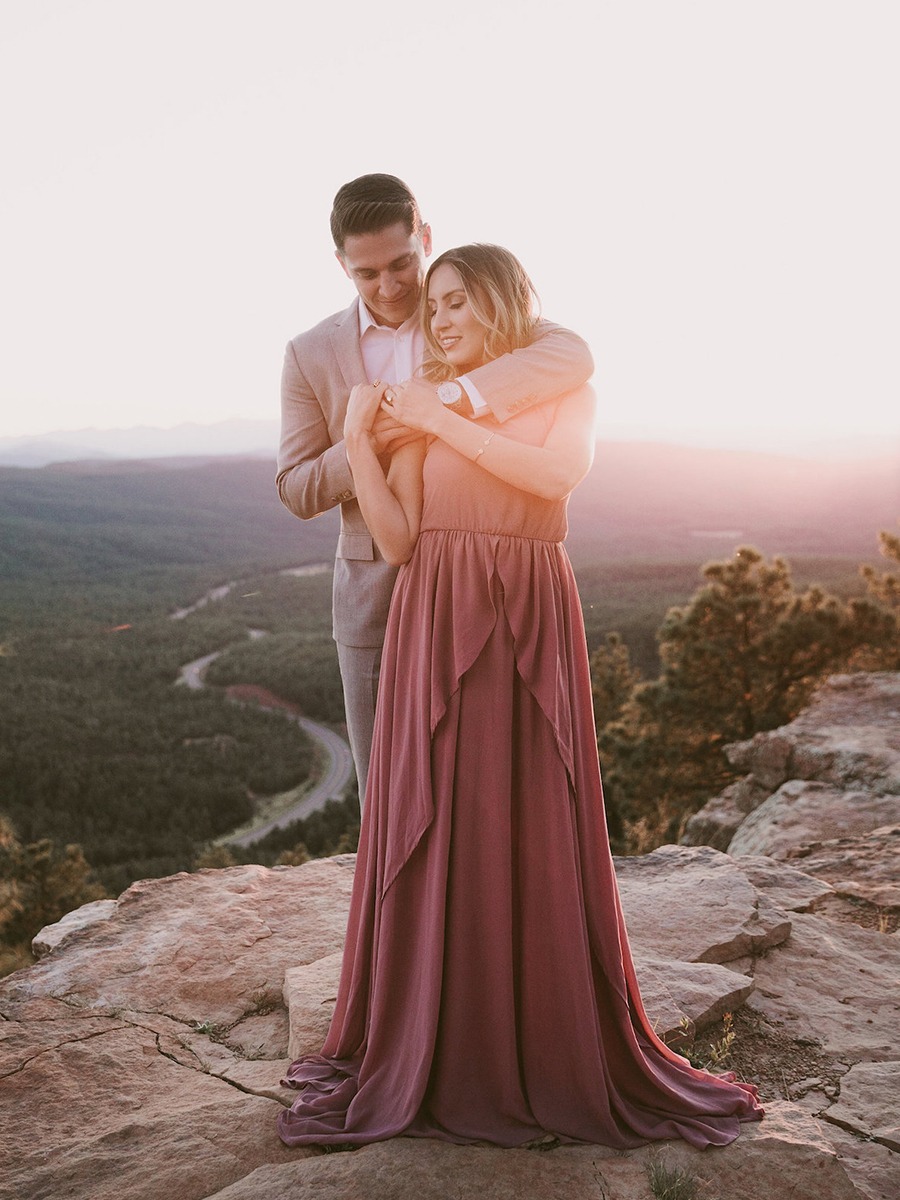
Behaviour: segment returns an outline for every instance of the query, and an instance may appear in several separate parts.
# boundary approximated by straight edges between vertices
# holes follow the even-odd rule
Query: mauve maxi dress
[[[642,1005],[620,906],[605,824],[582,613],[565,547],[566,501],[546,501],[504,483],[438,440],[425,455],[422,530],[412,558],[399,572],[389,617],[379,689],[374,741],[338,999],[322,1053],[293,1063],[284,1082],[300,1090],[293,1107],[279,1114],[279,1133],[287,1144],[363,1144],[400,1134],[516,1146],[545,1136],[623,1148],[676,1135],[699,1147],[729,1143],[742,1122],[762,1116],[753,1087],[696,1070],[655,1037]],[[516,415],[502,426],[502,435],[540,445],[558,407],[553,402]]]

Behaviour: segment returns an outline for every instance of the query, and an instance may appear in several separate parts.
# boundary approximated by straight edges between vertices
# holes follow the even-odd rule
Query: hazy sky
[[[500,241],[518,254],[539,286],[545,314],[582,332],[595,352],[604,436],[800,451],[837,438],[846,446],[900,444],[900,370],[898,366],[900,7],[895,0],[454,0],[444,4],[250,0],[0,0],[2,354],[0,361],[1,436],[67,429],[277,416],[280,364],[286,339],[350,301],[350,285],[333,259],[327,224],[333,193],[345,180],[374,169],[397,173],[415,188],[440,250],[470,240]]]

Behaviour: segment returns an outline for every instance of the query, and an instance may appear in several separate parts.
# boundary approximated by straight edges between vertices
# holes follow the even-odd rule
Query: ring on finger
[[[388,387],[384,393],[384,400],[388,405],[393,405],[396,395],[392,388]]]

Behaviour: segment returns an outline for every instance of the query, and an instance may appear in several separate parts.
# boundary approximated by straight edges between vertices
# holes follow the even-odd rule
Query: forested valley
[[[118,894],[135,879],[235,861],[290,861],[352,847],[354,797],[241,853],[226,847],[228,832],[249,820],[261,798],[301,787],[315,769],[315,750],[299,726],[281,713],[228,700],[230,684],[258,684],[323,723],[341,725],[341,692],[330,628],[330,569],[337,528],[336,513],[300,523],[277,504],[271,463],[248,460],[154,462],[75,465],[37,470],[0,469],[0,938],[9,950],[5,969],[18,965],[37,927],[87,899]],[[877,536],[900,512],[900,500],[886,486],[856,518],[786,527],[736,511],[747,499],[719,493],[704,507],[693,493],[681,516],[634,480],[629,507],[622,475],[610,470],[615,496],[595,483],[573,501],[570,538],[591,648],[601,751],[617,850],[645,849],[677,834],[680,821],[728,778],[720,747],[789,716],[822,673],[845,666],[898,664],[896,596],[880,577]],[[201,691],[177,683],[184,664],[216,653]],[[793,570],[765,556],[787,550]],[[193,609],[214,588],[226,593]],[[869,584],[858,572],[861,560],[869,564]],[[720,564],[701,575],[701,564],[711,558]]]

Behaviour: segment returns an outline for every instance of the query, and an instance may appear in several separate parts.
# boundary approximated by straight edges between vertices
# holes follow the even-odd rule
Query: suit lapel
[[[337,362],[349,391],[356,384],[368,382],[360,348],[358,309],[358,304],[356,300],[339,318],[331,329],[331,340]]]

